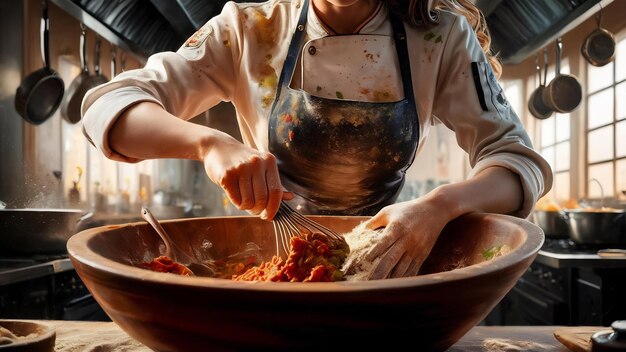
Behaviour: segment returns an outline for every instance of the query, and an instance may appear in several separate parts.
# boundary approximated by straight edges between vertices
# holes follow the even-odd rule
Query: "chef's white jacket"
[[[110,159],[129,162],[139,161],[114,152],[108,144],[108,133],[118,117],[131,105],[145,101],[155,102],[180,119],[189,119],[224,101],[232,102],[236,109],[238,122],[244,143],[263,151],[268,150],[268,118],[285,57],[299,15],[301,0],[273,0],[263,3],[226,3],[221,14],[211,19],[176,52],[163,52],[151,56],[144,68],[125,72],[105,84],[90,90],[83,100],[82,108],[84,132],[94,145]],[[506,100],[471,27],[463,16],[443,11],[440,15],[440,24],[429,30],[419,30],[406,25],[413,86],[420,122],[420,146],[427,136],[431,126],[440,122],[455,132],[458,145],[468,153],[472,177],[491,166],[505,167],[518,175],[524,190],[523,206],[512,215],[527,217],[536,201],[551,188],[552,172],[549,165],[533,148],[524,127]],[[386,6],[381,6],[372,18],[358,33],[393,36]],[[307,40],[315,40],[330,35],[310,5],[306,30]],[[369,99],[355,89],[351,99]],[[388,64],[393,68],[396,62]]]

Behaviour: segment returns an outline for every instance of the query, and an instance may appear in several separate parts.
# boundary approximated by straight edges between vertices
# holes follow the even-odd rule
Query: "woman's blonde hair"
[[[500,77],[502,70],[502,66],[498,58],[491,50],[491,37],[486,22],[485,18],[481,10],[468,0],[387,0],[392,11],[402,18],[406,22],[418,28],[429,28],[435,26],[439,23],[438,14],[439,10],[443,10],[463,15],[468,21],[476,34],[477,38],[491,65],[496,76]]]

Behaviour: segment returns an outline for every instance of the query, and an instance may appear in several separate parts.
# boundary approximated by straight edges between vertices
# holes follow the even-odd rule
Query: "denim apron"
[[[316,97],[303,90],[291,89],[290,84],[304,42],[309,0],[304,0],[297,27],[292,37],[269,118],[269,150],[276,157],[283,187],[295,194],[295,199],[288,202],[304,214],[337,215],[373,215],[385,206],[395,202],[404,182],[406,169],[413,163],[419,140],[419,122],[412,85],[405,30],[402,21],[390,12],[395,44],[403,83],[404,99],[396,102],[364,102]]]

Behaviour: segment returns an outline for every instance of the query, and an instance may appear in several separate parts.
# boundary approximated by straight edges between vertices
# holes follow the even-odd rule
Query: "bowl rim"
[[[15,348],[22,347],[26,347],[34,344],[53,339],[56,340],[56,329],[53,327],[46,324],[33,321],[16,319],[0,319],[0,326],[4,325],[1,323],[8,323],[24,325],[29,325],[37,328],[41,330],[41,333],[36,336],[37,337],[22,340],[18,342],[5,345],[0,345],[0,351],[6,348],[7,351]]]
[[[486,213],[475,213],[463,215],[502,219],[525,230],[526,237],[522,244],[513,250],[503,255],[484,262],[449,271],[402,278],[393,278],[378,280],[322,282],[261,282],[235,281],[217,278],[199,277],[188,277],[171,274],[166,275],[115,261],[90,250],[85,244],[88,240],[106,228],[113,229],[132,226],[146,223],[142,222],[103,226],[87,229],[77,233],[70,238],[67,243],[68,254],[74,265],[81,264],[105,273],[134,280],[140,279],[144,281],[165,285],[232,290],[243,290],[277,292],[348,292],[393,289],[421,286],[432,286],[452,281],[457,281],[469,279],[473,277],[486,275],[510,267],[531,257],[536,256],[545,240],[544,232],[539,226],[527,220],[509,215]],[[162,220],[164,223],[192,220],[218,218],[224,217],[203,217],[197,218]],[[255,216],[240,215],[242,216],[229,216],[229,218],[251,218]]]

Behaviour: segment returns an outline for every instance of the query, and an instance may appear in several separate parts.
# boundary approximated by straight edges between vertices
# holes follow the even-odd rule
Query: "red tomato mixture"
[[[308,282],[323,282],[340,281],[344,279],[344,274],[340,269],[349,252],[349,247],[345,241],[332,241],[326,236],[320,233],[311,233],[290,238],[290,252],[286,260],[274,255],[271,260],[259,264],[257,256],[253,255],[235,260],[217,260],[213,262],[216,272],[215,277],[240,281]],[[190,269],[163,255],[150,262],[141,263],[140,267],[157,272],[169,273],[186,276],[195,276]]]
[[[259,262],[256,256],[248,256],[239,260],[216,260],[212,262],[212,265],[215,270],[215,278],[231,279],[235,275],[240,275],[250,268],[258,264]],[[174,261],[170,258],[164,255],[162,255],[149,262],[144,262],[139,264],[139,267],[157,272],[169,273],[186,276],[195,276],[195,274],[186,266]]]
[[[290,239],[290,252],[286,261],[276,255],[269,261],[262,263],[258,266],[252,267],[242,274],[232,276],[233,281],[265,281],[288,282],[323,282],[340,281],[344,279],[343,273],[340,269],[349,252],[349,247],[345,242],[329,241],[328,237],[320,233],[304,234],[304,238],[296,236]]]
[[[170,273],[185,276],[195,276],[191,270],[185,266],[181,264],[174,261],[166,256],[160,256],[149,262],[141,263],[141,267],[157,272]]]
[[[259,259],[255,255],[252,255],[237,259],[233,260],[232,258],[215,260],[213,264],[215,268],[217,278],[230,279],[234,276],[242,274],[251,268],[259,264]]]

